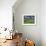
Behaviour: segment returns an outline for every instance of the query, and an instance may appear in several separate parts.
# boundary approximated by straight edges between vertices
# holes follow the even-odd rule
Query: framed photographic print
[[[36,15],[32,15],[34,14],[30,15],[23,15],[22,18],[22,24],[25,25],[35,25],[36,23]]]

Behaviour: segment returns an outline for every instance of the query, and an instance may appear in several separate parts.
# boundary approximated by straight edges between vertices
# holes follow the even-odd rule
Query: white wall
[[[31,39],[35,41],[36,45],[37,46],[41,46],[41,35],[40,22],[40,18],[41,6],[41,1],[39,0],[23,0],[23,1],[17,8],[15,7],[13,8],[14,14],[15,23],[14,21],[15,25],[15,29],[19,31],[17,32],[22,32],[24,36],[24,38],[28,37],[26,38]],[[23,25],[22,24],[22,15],[24,15],[25,14],[35,14],[36,16],[36,25],[29,25],[31,26],[27,25],[29,26],[25,25],[27,26]],[[14,6],[16,6],[15,4]]]
[[[46,46],[46,0],[42,0],[41,3],[41,10],[40,21],[41,25],[40,23],[41,27],[40,25],[41,29],[41,34],[42,46]]]
[[[10,29],[12,28],[12,7],[16,1],[17,0],[0,0],[0,27],[6,27]]]

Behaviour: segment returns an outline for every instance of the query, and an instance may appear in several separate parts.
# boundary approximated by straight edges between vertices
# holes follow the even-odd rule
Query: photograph
[[[34,15],[23,15],[22,21],[23,25],[35,25],[36,23],[36,16]]]

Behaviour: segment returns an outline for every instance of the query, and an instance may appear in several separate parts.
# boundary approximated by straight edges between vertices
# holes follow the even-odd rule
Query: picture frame
[[[22,25],[36,25],[36,15],[30,14],[24,14],[22,17]]]

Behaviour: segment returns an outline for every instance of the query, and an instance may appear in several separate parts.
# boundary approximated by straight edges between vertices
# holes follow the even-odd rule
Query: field
[[[24,19],[24,24],[34,24],[34,20],[32,19]]]

